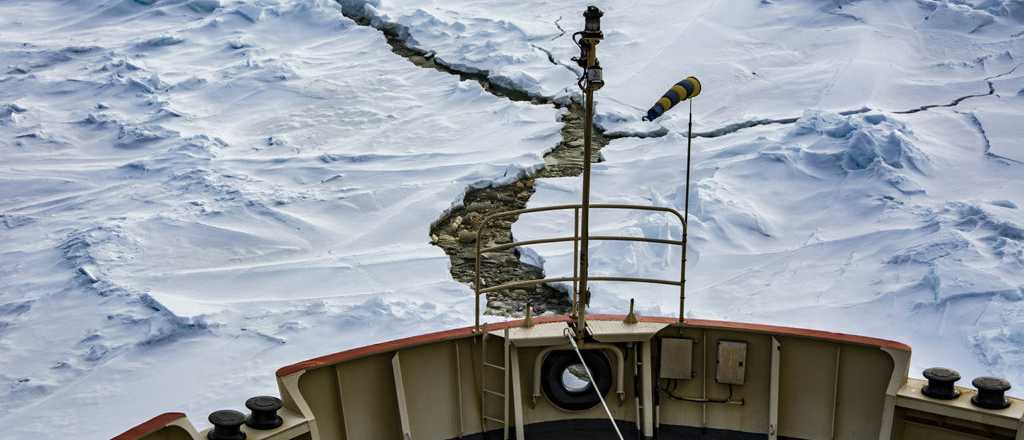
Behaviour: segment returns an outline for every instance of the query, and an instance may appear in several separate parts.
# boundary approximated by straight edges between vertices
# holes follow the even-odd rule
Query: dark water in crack
[[[535,175],[523,178],[509,185],[468,190],[461,207],[452,210],[436,221],[431,230],[431,242],[444,250],[451,260],[451,273],[454,279],[472,286],[474,281],[476,232],[482,218],[494,213],[525,208],[534,191],[535,180],[539,178],[579,176],[582,172],[583,112],[578,104],[562,105],[542,96],[533,96],[523,91],[491,82],[486,72],[463,71],[446,64],[429,52],[407,46],[402,36],[409,33],[399,25],[388,23],[374,23],[346,7],[343,14],[361,25],[372,27],[383,33],[393,52],[420,67],[433,69],[479,83],[483,89],[496,96],[543,105],[551,105],[568,110],[563,120],[562,140],[556,148],[544,157],[546,166]],[[540,285],[533,288],[515,289],[487,294],[487,313],[503,315],[522,315],[527,304],[532,304],[537,312],[567,312],[569,305],[568,294],[547,285]],[[544,278],[541,268],[521,262],[517,250],[511,249],[485,255],[480,263],[485,286],[508,282]],[[692,133],[695,138],[713,138],[732,134],[748,128],[766,125],[789,125],[797,122],[799,117],[774,119],[753,119],[732,124],[709,131]],[[1007,72],[985,78],[989,92],[962,96],[947,104],[931,104],[891,113],[907,114],[945,107],[955,107],[965,100],[993,95],[995,90],[992,80],[1013,73],[1020,65]],[[511,226],[518,218],[507,217],[493,223],[487,234],[482,237],[486,246],[512,241]],[[600,161],[599,152],[612,138],[594,126],[592,161]],[[842,115],[866,113],[874,109],[864,107],[838,112]],[[649,135],[655,137],[665,135],[666,131]]]
[[[375,27],[368,18],[353,14],[348,9],[344,9],[343,14],[360,25],[374,28],[383,33],[393,53],[406,59],[419,67],[437,70],[458,77],[463,81],[470,80],[478,82],[484,90],[493,95],[506,98],[515,101],[531,102],[537,104],[551,104],[551,100],[542,96],[535,96],[515,88],[507,87],[491,82],[485,72],[474,72],[462,71],[448,65],[434,57],[432,53],[407,46],[401,35],[403,31],[397,25],[383,24]]]
[[[471,189],[465,194],[462,206],[451,210],[435,222],[431,230],[431,243],[443,249],[450,258],[453,279],[473,286],[475,278],[476,233],[483,218],[495,213],[525,208],[534,191],[535,179],[542,178],[579,176],[583,169],[583,108],[578,104],[557,104],[544,97],[530,95],[522,91],[492,83],[486,73],[461,71],[445,64],[430,53],[407,46],[401,36],[404,31],[398,26],[386,24],[375,25],[366,18],[345,10],[344,15],[361,25],[374,27],[383,33],[393,52],[420,67],[429,68],[477,82],[489,93],[516,101],[523,101],[541,105],[553,105],[567,110],[563,117],[562,141],[544,157],[545,166],[534,175],[522,178],[509,185]],[[551,312],[563,313],[568,311],[570,304],[567,293],[545,284],[528,288],[520,288],[489,293],[486,299],[488,313],[502,315],[522,315],[529,303],[537,313]],[[508,282],[545,278],[542,268],[520,262],[518,249],[509,249],[485,254],[481,259],[481,275],[485,286]],[[511,227],[518,217],[506,217],[493,222],[482,238],[485,245],[505,243],[512,241]],[[600,161],[600,149],[609,142],[600,130],[594,128],[592,162]]]
[[[453,210],[439,220],[431,230],[432,243],[444,249],[451,259],[451,274],[457,280],[471,285],[474,281],[476,232],[483,218],[493,213],[525,208],[534,191],[535,179],[542,178],[579,176],[583,169],[583,111],[579,105],[572,104],[563,118],[562,139],[558,146],[545,156],[545,166],[534,176],[524,178],[510,185],[473,189],[466,193],[462,207]],[[490,293],[487,297],[487,308],[490,313],[505,315],[521,315],[530,303],[536,312],[566,312],[570,306],[567,293],[543,284],[532,288],[521,288]],[[481,273],[485,286],[508,282],[543,278],[544,274],[541,268],[521,262],[515,248],[486,254],[481,258]],[[496,219],[482,238],[484,246],[512,242],[511,227],[518,217]],[[600,131],[594,130],[592,161],[600,161],[599,150],[608,143]]]

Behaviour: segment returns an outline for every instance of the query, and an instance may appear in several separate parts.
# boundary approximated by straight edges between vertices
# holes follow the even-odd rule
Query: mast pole
[[[692,147],[692,114],[693,100],[691,99],[689,105],[688,133],[687,134],[687,150],[684,203],[684,215],[682,235],[683,243],[681,269],[680,299],[679,318],[679,322],[683,324],[685,317],[685,296],[686,274],[688,240],[689,202]]]
[[[582,192],[580,226],[581,230],[578,268],[579,276],[579,289],[574,306],[575,335],[582,340],[586,334],[586,308],[589,301],[588,276],[590,188],[594,99],[594,92],[603,86],[603,74],[597,58],[596,47],[603,38],[600,28],[600,19],[603,14],[596,6],[589,6],[584,14],[585,22],[584,30],[576,34],[581,36],[579,44],[581,51],[580,57],[575,60],[585,70],[579,84],[585,94],[584,111],[584,152],[582,178]]]
[[[693,99],[701,93],[701,83],[696,77],[690,76],[671,87],[647,112],[642,120],[653,121],[682,101],[689,100],[689,109],[686,150],[685,175],[684,214],[681,219],[682,225],[682,246],[679,284],[679,313],[678,324],[683,324],[685,320],[686,272],[688,245],[689,202],[691,178],[692,158],[693,122]]]
[[[582,188],[581,232],[581,242],[579,263],[580,283],[580,293],[577,297],[580,304],[577,305],[577,335],[583,336],[586,326],[586,306],[589,301],[588,278],[589,223],[590,187],[592,143],[593,91],[589,86],[586,91],[584,137],[584,162]]]

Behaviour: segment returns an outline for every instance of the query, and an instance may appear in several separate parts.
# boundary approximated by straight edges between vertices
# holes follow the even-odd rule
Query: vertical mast
[[[596,49],[603,36],[600,27],[600,19],[604,13],[595,6],[589,6],[584,14],[585,23],[584,31],[575,33],[573,37],[581,36],[577,43],[581,51],[576,61],[584,70],[583,76],[578,83],[584,93],[585,104],[584,127],[584,162],[582,176],[581,226],[579,265],[578,269],[579,275],[578,292],[575,296],[577,302],[573,306],[575,333],[578,338],[584,338],[586,329],[586,306],[589,301],[588,274],[590,187],[594,98],[594,92],[604,85],[602,71],[597,58]]]
[[[689,112],[687,134],[685,192],[684,213],[682,217],[682,254],[679,287],[680,285],[679,310],[679,323],[683,324],[685,317],[685,293],[688,238],[689,202],[691,174],[693,127],[693,98],[700,94],[702,87],[700,81],[695,76],[689,76],[671,87],[647,112],[642,120],[653,121],[675,106],[683,101],[689,100]]]
[[[688,241],[689,202],[691,173],[692,141],[693,137],[692,126],[693,114],[692,109],[694,101],[690,100],[689,107],[688,127],[687,136],[687,153],[685,182],[684,211],[684,215],[682,235],[682,251],[680,297],[679,314],[679,323],[685,322],[685,298],[686,272]]]

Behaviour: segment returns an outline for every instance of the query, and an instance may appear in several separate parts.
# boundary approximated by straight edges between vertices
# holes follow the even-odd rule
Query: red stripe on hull
[[[473,335],[473,326],[420,335],[361,347],[315,358],[285,366],[277,370],[276,375],[282,377],[307,369],[322,367],[369,356],[442,341],[464,338]],[[824,331],[769,325],[697,319],[687,319],[684,324],[689,327],[718,330],[730,330],[810,338],[829,341],[887,348],[910,352],[911,348],[907,345],[896,341]],[[504,322],[485,325],[486,331],[522,326],[523,320],[515,320]],[[535,317],[534,323],[569,322],[569,315]],[[678,322],[677,318],[661,317],[640,317],[641,322],[673,324]],[[605,321],[624,320],[624,315],[596,315],[588,315],[587,319]]]

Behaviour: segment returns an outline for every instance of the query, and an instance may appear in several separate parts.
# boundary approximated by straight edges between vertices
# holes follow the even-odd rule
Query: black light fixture
[[[584,13],[585,23],[583,35],[584,38],[602,38],[603,36],[601,32],[600,20],[603,15],[603,12],[595,6],[588,6],[587,10]]]

